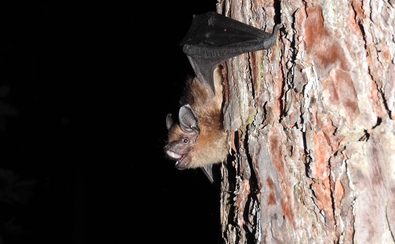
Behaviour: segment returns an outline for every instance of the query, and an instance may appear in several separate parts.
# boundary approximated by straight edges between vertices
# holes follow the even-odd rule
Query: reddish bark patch
[[[268,138],[269,145],[269,149],[271,153],[271,160],[274,166],[276,167],[279,178],[280,185],[282,194],[282,203],[283,215],[289,220],[292,225],[295,225],[294,216],[292,209],[291,202],[289,201],[292,190],[290,187],[291,185],[288,179],[285,175],[284,168],[284,157],[282,151],[282,145],[281,141],[282,137],[280,132],[279,132],[278,128],[273,127],[270,132]]]
[[[321,12],[321,8],[319,7],[314,8],[309,6],[306,10],[307,16],[304,29],[305,31],[305,38],[304,40],[306,44],[306,49],[307,53],[310,53],[312,49],[314,43],[320,34],[324,31],[323,26],[323,18]]]
[[[276,203],[275,197],[274,194],[274,183],[272,179],[271,178],[267,178],[267,183],[270,189],[270,193],[268,201],[268,205],[275,205]]]
[[[335,86],[334,82],[329,76],[329,78],[324,80],[323,83],[323,84],[325,88],[329,93],[329,101],[334,105],[338,105],[340,100],[337,92]]]
[[[293,213],[290,208],[288,201],[284,200],[283,199],[282,205],[283,215],[286,216],[289,221],[295,226],[294,220],[293,217]]]
[[[349,113],[354,117],[356,116],[358,112],[357,95],[353,82],[350,76],[347,72],[340,70],[336,70],[335,75],[335,88],[337,92],[341,98],[342,106],[346,109],[347,113]]]
[[[326,178],[325,180],[313,183],[312,186],[316,195],[315,201],[319,209],[324,211],[328,221],[329,220],[333,222],[332,223],[328,223],[325,225],[329,228],[333,228],[335,221],[333,213],[332,201],[331,196],[331,189],[330,185],[329,178]]]
[[[329,94],[329,101],[332,105],[341,107],[339,108],[344,110],[344,115],[348,123],[352,126],[353,122],[359,114],[358,101],[357,93],[354,86],[353,82],[348,72],[339,69],[335,69],[331,71],[331,72],[329,77],[323,81],[323,85]]]
[[[329,146],[325,137],[323,133],[319,132],[318,134],[314,133],[313,139],[314,147],[314,154],[315,158],[314,165],[315,167],[311,169],[315,171],[312,172],[313,177],[317,179],[322,180],[326,179],[329,175],[329,169],[328,165],[330,156],[332,153],[331,147]]]

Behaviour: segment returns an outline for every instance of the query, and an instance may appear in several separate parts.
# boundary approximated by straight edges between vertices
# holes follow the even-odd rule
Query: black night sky
[[[217,243],[220,238],[219,213],[219,186],[210,184],[200,170],[176,171],[172,162],[165,159],[163,149],[166,138],[165,116],[169,112],[176,114],[185,78],[193,72],[178,43],[186,33],[193,15],[215,10],[215,0],[203,1],[124,1],[34,1],[1,3],[0,76],[0,243],[8,244],[13,243]]]

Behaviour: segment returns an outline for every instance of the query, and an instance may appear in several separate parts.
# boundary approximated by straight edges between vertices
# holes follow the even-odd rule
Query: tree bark
[[[275,23],[282,21],[283,25],[276,44],[269,50],[244,54],[226,62],[224,70],[226,89],[226,101],[224,107],[224,126],[231,133],[231,156],[221,169],[222,178],[221,193],[221,214],[222,238],[225,243],[395,243],[395,125],[393,113],[395,108],[395,1],[278,1],[218,0],[217,12],[271,33]]]

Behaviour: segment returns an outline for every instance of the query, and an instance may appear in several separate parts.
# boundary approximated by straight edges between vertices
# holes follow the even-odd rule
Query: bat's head
[[[176,167],[181,170],[183,169],[190,168],[189,164],[191,161],[192,156],[191,154],[199,136],[200,131],[199,126],[199,119],[196,115],[192,108],[188,104],[181,107],[179,111],[179,124],[173,122],[172,115],[168,114],[166,118],[166,125],[169,132],[168,139],[168,144],[164,148],[167,155],[169,157],[173,160],[176,160]]]

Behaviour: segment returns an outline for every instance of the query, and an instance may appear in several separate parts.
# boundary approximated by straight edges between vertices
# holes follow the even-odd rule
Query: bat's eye
[[[183,141],[184,144],[186,144],[190,141],[189,140],[188,138],[184,138]]]

